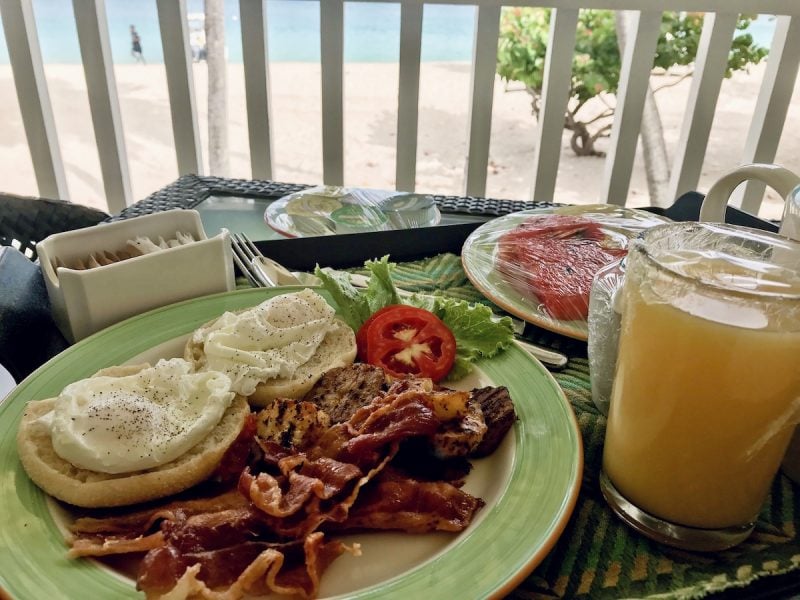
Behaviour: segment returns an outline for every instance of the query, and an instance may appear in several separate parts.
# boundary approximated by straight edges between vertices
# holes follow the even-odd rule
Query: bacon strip
[[[414,480],[388,467],[404,441],[427,439],[453,417],[445,414],[452,403],[437,407],[429,396],[435,392],[412,380],[393,386],[390,392],[355,412],[350,421],[328,428],[312,448],[285,448],[277,442],[256,438],[262,456],[241,471],[237,488],[210,498],[175,501],[121,516],[77,519],[71,530],[78,536],[69,554],[76,556],[148,551],[142,562],[137,584],[150,598],[177,599],[237,600],[247,594],[278,593],[307,599],[318,595],[321,573],[343,552],[360,553],[358,546],[348,547],[338,541],[326,541],[321,528],[333,531],[364,529],[397,529],[414,533],[434,531],[462,531],[484,503],[447,482]],[[250,443],[246,434],[231,457],[231,464],[240,464],[244,447]],[[160,531],[150,532],[160,522]]]
[[[364,489],[350,511],[347,519],[340,526],[333,526],[338,530],[365,529],[385,529],[405,531],[411,533],[422,533],[434,531],[460,532],[470,524],[476,511],[485,505],[483,501],[446,482],[423,482],[403,477],[397,474],[384,475]]]
[[[139,536],[135,538],[115,537],[111,536],[74,539],[71,543],[71,547],[67,554],[67,558],[75,558],[87,556],[101,556],[139,552],[145,552],[163,545],[163,536],[160,531],[147,536]]]
[[[188,569],[198,566],[197,577],[212,589],[230,585],[237,580],[246,569],[265,552],[273,551],[289,557],[293,564],[303,560],[302,544],[300,541],[284,544],[255,541],[250,541],[218,549],[199,552],[182,552],[174,546],[169,544],[151,551],[144,557],[136,587],[150,594],[170,592],[177,585]]]
[[[159,506],[154,506],[131,513],[103,518],[82,517],[74,521],[70,527],[70,531],[75,534],[87,534],[96,533],[111,534],[142,535],[148,531],[161,519],[174,520],[176,512],[180,511],[187,516],[209,512],[216,512],[233,508],[242,508],[248,506],[248,501],[235,489],[214,496],[194,499],[178,500]]]
[[[263,472],[255,476],[246,469],[240,480],[239,489],[261,510],[275,533],[288,537],[300,537],[310,533],[326,522],[341,522],[345,520],[361,489],[384,468],[397,452],[399,442],[412,437],[430,435],[438,429],[441,423],[423,392],[416,388],[399,388],[400,392],[376,398],[370,405],[359,409],[347,423],[331,427],[321,438],[317,446],[306,453],[284,448],[274,442],[258,442],[264,452],[264,462],[278,470],[272,473]],[[356,464],[368,471],[365,476]]]
[[[268,515],[275,517],[285,517],[293,515],[313,498],[325,500],[330,499],[340,493],[353,481],[363,476],[362,471],[354,465],[337,461],[326,457],[310,459],[303,453],[292,452],[282,448],[273,442],[265,442],[260,445],[265,451],[265,457],[277,457],[276,466],[281,476],[273,476],[265,472],[252,476],[249,469],[245,470],[240,479],[240,491]],[[284,482],[285,491],[280,488]]]
[[[262,518],[262,514],[253,505],[244,508],[194,515],[188,518],[179,513],[176,520],[162,522],[161,529],[167,543],[186,553],[214,550],[256,539],[267,542],[281,541],[274,535],[269,526]]]
[[[316,530],[324,522],[340,522],[345,520],[362,487],[380,473],[396,453],[398,446],[394,445],[389,449],[388,454],[381,463],[354,482],[349,492],[343,488],[341,497],[329,500],[323,504],[321,497],[313,495],[307,496],[304,504],[289,516],[279,517],[269,513],[282,504],[283,492],[277,479],[261,474],[255,477],[245,470],[240,481],[240,490],[247,494],[254,506],[264,511],[263,519],[275,534],[287,538],[301,538]]]
[[[442,422],[436,416],[432,407],[423,394],[414,390],[394,395],[390,394],[377,398],[369,406],[359,409],[346,425],[351,436],[342,446],[336,458],[345,462],[354,462],[359,465],[368,459],[376,462],[376,457],[387,445],[413,437],[431,435],[437,431]]]
[[[227,589],[220,591],[214,590],[214,586],[202,578],[203,563],[198,562],[187,568],[171,588],[165,594],[162,588],[149,587],[150,582],[139,581],[140,589],[145,591],[149,599],[174,600],[185,600],[191,598],[201,598],[207,600],[237,600],[248,594],[271,592],[303,598],[314,598],[318,592],[321,575],[333,560],[346,551],[356,555],[361,553],[357,545],[350,547],[338,541],[325,542],[323,534],[318,532],[304,538],[300,560],[287,560],[288,556],[277,547],[264,549],[251,560],[234,580],[230,582]],[[224,558],[221,554],[205,557],[209,564],[219,564],[234,559],[230,550]],[[254,550],[255,545],[247,549]]]

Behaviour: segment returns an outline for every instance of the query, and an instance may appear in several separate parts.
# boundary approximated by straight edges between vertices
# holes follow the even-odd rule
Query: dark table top
[[[213,234],[222,227],[246,233],[275,258],[293,268],[304,269],[318,260],[324,245],[327,262],[336,267],[356,266],[366,259],[389,253],[398,260],[412,260],[441,252],[457,252],[469,233],[482,223],[496,216],[524,209],[551,205],[466,197],[434,196],[443,216],[441,226],[417,232],[393,231],[358,235],[358,244],[339,239],[332,254],[331,241],[312,238],[288,240],[271,231],[263,222],[264,211],[270,202],[284,195],[308,187],[302,185],[190,176],[184,176],[172,184],[114,216],[115,220],[176,208],[193,208],[198,210],[208,233]],[[15,251],[3,248],[0,252],[0,336],[0,361],[18,381],[68,345],[50,319],[46,292],[37,266]],[[800,576],[795,572],[758,580],[741,589],[731,589],[715,594],[714,598],[800,598]],[[652,209],[677,220],[696,220],[702,196],[689,193],[668,210]],[[737,211],[729,212],[729,222],[775,230],[776,226]]]

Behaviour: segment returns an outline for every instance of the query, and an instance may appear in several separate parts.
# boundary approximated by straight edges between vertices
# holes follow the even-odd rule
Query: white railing
[[[423,4],[474,4],[476,17],[464,193],[478,196],[485,195],[500,14],[502,6],[542,5],[553,8],[534,161],[531,199],[551,200],[554,194],[579,9],[586,8],[632,10],[632,31],[625,47],[615,113],[601,194],[604,202],[626,204],[647,87],[663,10],[706,11],[691,88],[672,169],[668,195],[670,200],[697,186],[738,14],[753,11],[779,15],[768,61],[741,162],[772,162],[775,158],[800,63],[800,0],[509,0],[391,0],[401,5],[401,20],[396,169],[396,188],[413,191],[415,181]],[[30,0],[0,0],[0,9],[19,102],[40,195],[69,198]],[[72,0],[108,207],[115,213],[131,203],[132,196],[103,0]],[[184,0],[157,0],[177,162],[180,174],[203,172]],[[265,0],[239,0],[240,8],[251,167],[253,178],[272,178],[272,124],[268,68]],[[343,80],[344,0],[320,0],[323,181],[329,184],[344,184],[344,103]],[[757,213],[764,188],[751,182],[740,191],[739,202],[745,210]]]

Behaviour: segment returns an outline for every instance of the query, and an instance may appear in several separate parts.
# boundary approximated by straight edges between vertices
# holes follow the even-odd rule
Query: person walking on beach
[[[132,48],[131,53],[135,60],[144,64],[146,64],[145,60],[142,53],[141,42],[140,36],[136,30],[134,25],[130,25],[130,29],[132,44]]]

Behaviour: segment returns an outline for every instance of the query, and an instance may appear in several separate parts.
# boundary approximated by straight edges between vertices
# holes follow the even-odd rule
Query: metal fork
[[[230,235],[234,261],[253,287],[276,287],[277,283],[270,278],[254,265],[254,260],[257,256],[261,256],[260,252],[250,239],[244,234],[238,234],[234,233]]]
[[[232,245],[235,255],[239,260],[238,264],[243,271],[247,270],[247,276],[253,286],[260,287],[271,287],[289,285],[320,285],[320,280],[312,274],[300,272],[289,271],[286,267],[270,258],[263,255],[255,244],[244,233],[232,234]]]

